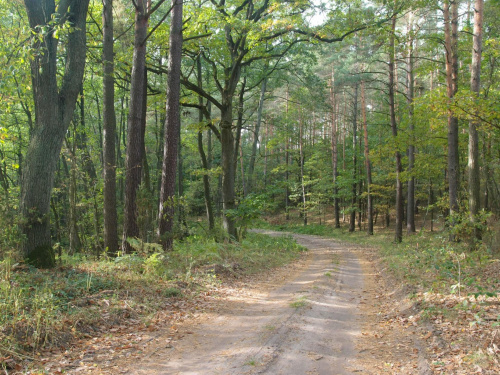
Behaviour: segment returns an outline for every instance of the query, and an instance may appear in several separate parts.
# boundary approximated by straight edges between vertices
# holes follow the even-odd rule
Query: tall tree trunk
[[[124,224],[123,228],[122,245],[122,251],[129,254],[133,249],[126,239],[134,237],[139,237],[140,232],[137,220],[138,213],[137,206],[137,195],[141,182],[142,174],[144,138],[143,137],[143,121],[145,100],[146,74],[146,39],[148,28],[149,13],[148,12],[149,0],[138,0],[135,4],[136,8],[135,13],[135,29],[133,63],[132,70],[128,122],[127,143],[125,171]]]
[[[389,42],[389,90],[390,121],[393,138],[396,139],[398,131],[396,122],[395,101],[395,41],[396,17],[393,15],[391,26],[392,24]],[[398,243],[402,241],[403,215],[403,195],[401,178],[402,168],[401,154],[399,150],[396,150],[395,154],[396,160],[396,217],[395,240]]]
[[[299,107],[299,153],[300,173],[300,177],[302,197],[302,208],[303,222],[305,226],[308,224],[307,211],[307,206],[306,191],[304,179],[304,162],[303,139],[303,128],[302,109]]]
[[[354,91],[353,114],[353,165],[352,169],[353,177],[352,192],[351,207],[349,227],[349,232],[354,232],[355,230],[356,209],[357,195],[357,139],[357,119],[358,83],[356,83]]]
[[[111,256],[115,256],[118,251],[118,233],[116,191],[116,148],[115,144],[116,134],[115,96],[114,83],[114,64],[113,41],[113,0],[103,0],[103,11],[102,15],[103,21],[103,94],[103,162],[104,166],[103,171],[104,187],[103,185],[104,228],[104,247],[107,253]]]
[[[363,80],[361,83],[361,96],[362,116],[363,120],[364,142],[365,170],[366,169],[367,195],[367,232],[369,235],[373,235],[373,197],[371,193],[372,178],[371,165],[369,154],[368,132],[367,127],[366,107],[365,94],[365,84]]]
[[[413,170],[415,161],[414,130],[414,79],[414,69],[413,32],[412,21],[413,14],[409,12],[408,29],[409,38],[408,42],[407,73],[407,92],[408,114],[410,141],[408,148],[408,174],[409,174],[407,186],[407,233],[410,234],[416,232],[415,223],[415,178],[413,174]]]
[[[69,187],[69,220],[68,224],[69,228],[69,251],[71,255],[80,251],[82,246],[78,232],[77,217],[77,173],[76,142],[76,122],[73,131],[73,142],[71,146],[67,143],[69,154],[70,152],[71,165]]]
[[[244,100],[244,96],[246,88],[246,77],[243,77],[240,90],[238,97],[237,118],[236,128],[235,135],[234,153],[235,157],[234,161],[235,165],[234,164],[235,172],[237,168],[238,156],[241,149],[241,136],[243,125]],[[243,189],[243,193],[245,197],[246,194],[244,179],[244,173],[242,173]],[[241,151],[241,159],[243,155]],[[244,170],[241,171],[244,172]]]
[[[334,88],[335,81],[334,70],[332,66],[331,80],[330,91],[330,98],[332,110],[331,114],[332,130],[331,139],[332,161],[332,169],[334,201],[334,210],[335,228],[340,228],[340,204],[338,196],[338,188],[337,184],[338,170],[338,140],[336,108],[337,104],[336,101],[335,86]]]
[[[220,132],[221,138],[222,164],[222,197],[223,219],[223,226],[228,235],[236,240],[237,236],[235,222],[231,211],[235,209],[235,165],[234,161],[235,157],[234,152],[234,137],[232,129],[232,105],[229,98],[226,103],[221,114]]]
[[[447,89],[447,96],[451,102],[458,90],[458,0],[445,0],[443,9],[446,53],[446,67]],[[450,226],[455,226],[456,215],[459,209],[458,201],[459,183],[459,160],[458,137],[458,119],[450,108],[448,112],[448,174]],[[451,233],[450,240],[455,240],[455,236]]]
[[[158,234],[164,250],[172,250],[173,246],[173,239],[172,235],[174,210],[175,180],[177,161],[177,149],[179,140],[180,118],[180,112],[179,108],[180,98],[180,80],[183,36],[182,35],[182,22],[183,0],[172,0],[172,10],[170,32],[170,47],[168,63],[167,99],[166,112],[164,151],[162,174],[162,181],[160,193],[159,220],[159,225]]]
[[[286,118],[285,133],[286,131],[285,138],[285,162],[286,166],[285,173],[285,180],[286,184],[285,193],[285,219],[288,220],[290,219],[289,211],[290,201],[289,194],[290,196],[289,185],[289,166],[290,150],[289,152],[290,145],[288,129],[289,129],[289,120],[288,116],[289,106],[289,89],[287,84],[286,95],[286,112],[285,114]]]
[[[210,190],[210,181],[208,173],[210,169],[209,161],[208,161],[204,150],[203,143],[203,132],[200,130],[198,133],[198,149],[204,171],[203,178],[204,196],[207,218],[210,232],[214,230],[214,222],[215,222],[213,213],[212,200]],[[203,87],[202,71],[201,60],[198,56],[197,63],[197,67],[198,85],[200,88]],[[203,121],[203,96],[198,96],[199,111],[198,112],[198,118],[200,125]],[[210,117],[205,120],[210,121]],[[208,132],[212,132],[211,131],[208,127]]]
[[[477,215],[479,211],[480,201],[480,180],[478,135],[477,128],[479,124],[475,121],[469,121],[469,128],[468,163],[468,178],[469,210],[470,220],[474,228],[474,235],[475,239],[480,240],[482,236],[477,221]],[[479,96],[480,88],[481,57],[482,51],[482,36],[483,16],[484,0],[475,0],[474,11],[474,27],[473,44],[471,74],[471,90],[475,95]]]
[[[55,0],[25,0],[25,5],[33,38],[32,43],[34,51],[44,50],[43,54],[36,52],[30,61],[34,103],[35,107],[35,127],[28,146],[23,171],[20,206],[22,219],[21,228],[25,238],[22,246],[24,255],[28,262],[38,267],[52,267],[56,264],[51,242],[49,216],[51,195],[56,167],[65,134],[72,118],[83,77],[86,57],[86,18],[89,0],[71,0],[59,3],[56,8]],[[65,51],[66,61],[62,80],[58,76],[57,62],[62,57],[57,55],[59,39],[54,37],[54,29],[51,24],[56,13],[71,25],[73,32],[68,34]],[[42,34],[41,30],[51,30]]]
[[[248,184],[248,190],[252,192],[253,184],[253,177],[258,144],[259,140],[259,133],[262,119],[262,115],[264,103],[265,95],[267,84],[267,76],[262,83],[261,90],[257,112],[257,116],[256,123],[254,131],[254,138],[252,146],[252,151],[250,160],[249,165],[247,178]]]

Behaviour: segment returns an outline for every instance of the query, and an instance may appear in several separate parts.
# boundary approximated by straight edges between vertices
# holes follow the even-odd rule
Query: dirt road
[[[238,301],[233,301],[214,318],[198,326],[181,340],[158,351],[134,366],[128,366],[127,374],[335,374],[351,374],[360,372],[354,361],[357,353],[354,344],[356,337],[360,336],[359,306],[364,279],[360,263],[355,252],[333,240],[312,236],[294,235],[298,242],[309,249],[310,255],[303,265],[285,277],[281,285],[275,285],[265,291],[257,290]]]

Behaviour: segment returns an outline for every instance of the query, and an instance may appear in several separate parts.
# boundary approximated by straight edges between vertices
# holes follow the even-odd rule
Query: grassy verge
[[[111,328],[122,324],[125,319],[139,326],[154,324],[154,319],[158,312],[174,301],[187,300],[216,284],[220,284],[224,276],[239,275],[249,275],[287,263],[296,258],[303,249],[289,237],[275,238],[250,232],[246,239],[239,243],[219,243],[200,237],[192,236],[187,241],[176,243],[174,252],[166,253],[160,252],[157,245],[134,243],[137,253],[97,261],[80,256],[64,256],[56,270],[38,270],[22,263],[16,263],[11,256],[6,258],[0,263],[0,368],[10,371],[25,366],[23,362],[37,356],[37,352],[50,347],[67,348],[76,338],[97,336],[105,333]]]

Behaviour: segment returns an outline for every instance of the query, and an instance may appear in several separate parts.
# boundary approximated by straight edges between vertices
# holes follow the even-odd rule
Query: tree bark
[[[267,76],[262,83],[261,90],[257,112],[257,116],[256,123],[254,131],[254,138],[252,146],[252,151],[250,160],[249,165],[247,179],[248,190],[252,192],[253,184],[253,179],[255,163],[256,158],[259,139],[259,133],[261,125],[263,108],[264,104],[265,95],[267,84]]]
[[[408,114],[409,128],[410,142],[408,148],[408,169],[407,198],[407,234],[415,233],[416,230],[415,225],[415,178],[413,174],[413,170],[415,161],[414,130],[414,79],[414,65],[413,36],[412,17],[413,15],[410,11],[408,25],[409,41],[408,39],[407,76],[407,92]]]
[[[307,205],[306,192],[304,178],[304,162],[303,139],[303,127],[302,110],[299,106],[299,153],[300,173],[300,177],[302,197],[302,207],[303,223],[305,227],[308,223],[307,210]]]
[[[203,133],[201,129],[198,133],[198,149],[204,171],[203,178],[204,196],[206,211],[207,218],[209,227],[209,231],[213,231],[215,222],[214,218],[210,188],[210,181],[208,173],[210,169],[209,161],[208,161],[204,150],[203,141]],[[197,63],[197,68],[198,84],[200,88],[203,87],[202,71],[201,60],[198,56]],[[198,98],[199,109],[198,114],[198,120],[200,124],[203,122],[203,117],[204,117],[202,108],[203,106],[203,97],[199,95]],[[207,117],[206,121],[211,121],[211,119]],[[212,132],[211,131],[208,127],[208,132]]]
[[[349,232],[354,232],[355,230],[356,211],[357,193],[357,130],[357,119],[358,83],[355,83],[353,109],[353,165],[352,169],[353,177],[351,207],[349,227]]]
[[[468,163],[468,182],[469,204],[469,212],[470,220],[474,228],[474,239],[481,240],[482,234],[477,222],[477,216],[480,206],[480,180],[479,157],[479,144],[477,128],[479,124],[475,121],[469,121],[469,128]],[[475,0],[474,11],[474,25],[473,44],[471,74],[471,91],[477,96],[479,96],[480,90],[481,57],[482,51],[482,36],[483,16],[484,0]]]
[[[443,9],[446,53],[446,67],[447,89],[447,96],[451,102],[458,90],[458,0],[445,0]],[[449,201],[450,227],[454,227],[459,208],[458,202],[459,182],[459,160],[458,137],[458,119],[450,108],[448,112],[448,173]],[[450,233],[450,240],[455,240],[455,236]]]
[[[125,254],[134,251],[128,241],[128,238],[139,237],[140,232],[137,220],[138,213],[136,200],[142,177],[143,152],[144,144],[143,121],[145,108],[146,68],[146,38],[148,30],[148,24],[149,16],[148,12],[149,0],[139,0],[135,3],[136,7],[135,16],[134,50],[132,71],[128,121],[127,144],[125,168],[124,224],[123,228],[122,245],[122,250]]]
[[[395,108],[395,36],[396,24],[396,17],[392,17],[389,51],[389,96],[390,118],[391,129],[394,140],[396,140],[398,133]],[[395,242],[400,243],[402,240],[403,216],[403,195],[401,178],[402,168],[401,154],[399,150],[395,150],[396,166],[396,219],[395,238]]]
[[[371,169],[371,163],[369,155],[368,131],[367,126],[366,108],[365,93],[365,84],[363,80],[361,83],[361,96],[362,116],[363,120],[364,142],[365,170],[366,169],[367,195],[367,232],[369,235],[373,235],[373,197],[371,194],[372,174]]]
[[[180,80],[183,36],[182,35],[182,24],[183,0],[172,0],[172,10],[170,32],[170,46],[168,66],[167,98],[163,163],[162,172],[162,181],[160,193],[159,220],[159,225],[158,234],[164,250],[172,250],[173,246],[173,236],[172,236],[174,213],[175,180],[177,161],[177,149],[179,140],[180,118],[179,106],[180,98]]]
[[[104,240],[104,248],[108,255],[112,256],[116,256],[118,249],[118,232],[116,190],[116,148],[115,144],[116,134],[115,94],[114,85],[114,63],[113,40],[113,0],[103,0],[103,11],[102,15],[103,21],[103,133],[103,174],[104,184],[103,188]]]
[[[35,53],[30,61],[34,103],[35,107],[35,127],[27,150],[23,172],[20,208],[22,218],[21,229],[25,237],[22,248],[26,260],[37,267],[52,267],[56,264],[51,242],[49,216],[51,191],[53,187],[54,174],[64,138],[75,109],[76,102],[83,78],[86,54],[86,18],[89,0],[71,0],[59,3],[57,8],[54,0],[24,0],[33,37],[32,43]],[[66,62],[62,80],[58,75],[57,63],[61,58],[57,53],[59,39],[54,37],[53,16],[56,12],[71,25],[73,30],[67,37],[65,52]],[[40,34],[41,29],[50,31]],[[45,53],[39,53],[41,49]]]
[[[338,178],[338,135],[337,126],[336,105],[337,107],[335,89],[334,85],[335,81],[334,70],[332,66],[331,82],[330,89],[330,98],[332,110],[331,114],[332,130],[331,139],[332,161],[333,192],[334,194],[334,210],[335,228],[340,228],[340,205],[338,195],[337,176]]]

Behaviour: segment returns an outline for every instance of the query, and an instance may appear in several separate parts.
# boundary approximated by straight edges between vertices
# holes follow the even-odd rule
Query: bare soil
[[[126,327],[114,331],[111,336],[91,339],[59,358],[59,364],[66,358],[73,364],[62,369],[55,366],[57,360],[48,361],[50,373],[89,374],[318,374],[432,374],[423,341],[428,333],[410,322],[414,307],[404,298],[408,291],[393,287],[378,264],[373,250],[329,239],[306,235],[294,235],[298,242],[309,249],[303,258],[293,264],[256,277],[239,280],[229,277],[217,291],[209,293],[203,309],[195,304],[183,305],[176,311],[184,317],[168,325],[159,325],[152,330],[134,331]],[[265,231],[273,236],[283,234]]]

